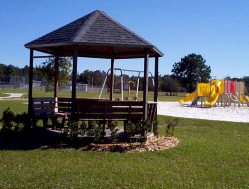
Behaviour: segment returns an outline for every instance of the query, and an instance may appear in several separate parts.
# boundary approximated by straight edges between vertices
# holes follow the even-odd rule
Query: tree
[[[4,73],[6,75],[11,76],[9,75],[14,75],[15,71],[15,67],[12,65],[8,65],[5,70]]]
[[[245,76],[242,78],[244,82],[245,87],[244,85],[246,91],[244,92],[247,94],[248,94],[249,88],[249,76]]]
[[[71,75],[72,69],[71,71],[72,63],[72,58],[67,58],[67,57],[65,58],[60,58],[59,60],[58,79],[58,83],[59,87],[64,87],[68,85],[70,83]],[[50,85],[54,84],[55,74],[55,59],[51,59],[51,57],[48,61],[44,62],[43,62],[41,67],[37,68],[37,70],[45,79],[47,83],[46,90],[47,91],[53,90],[50,87]]]
[[[77,79],[78,77],[78,82],[83,82],[85,84],[91,84],[93,73],[92,75],[92,71],[86,70],[83,72],[79,75],[78,75]]]
[[[93,72],[94,71],[85,70],[85,71],[78,75],[78,82],[84,82],[82,83],[87,84],[92,85],[90,84],[97,85],[102,85],[104,81],[106,74],[106,72],[98,70],[97,70]]]
[[[187,88],[188,92],[190,92],[194,91],[196,86],[196,82],[198,82],[200,78],[202,83],[203,82],[207,82],[210,78],[211,69],[210,66],[205,65],[206,59],[205,61],[201,55],[197,55],[192,53],[185,57],[180,60],[182,61],[175,63],[173,66],[172,73],[173,78],[177,78],[183,86]]]
[[[179,82],[178,83],[177,79],[173,78],[169,75],[165,75],[161,77],[161,81],[160,86],[161,91],[170,92],[170,95],[172,95],[171,92],[184,92],[185,89],[182,87],[181,86]]]

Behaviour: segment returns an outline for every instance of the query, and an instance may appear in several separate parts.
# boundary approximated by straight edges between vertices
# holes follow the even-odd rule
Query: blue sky
[[[100,9],[159,48],[164,53],[164,57],[159,59],[159,75],[170,74],[173,64],[185,56],[192,53],[201,54],[206,61],[206,64],[211,66],[212,71],[211,75],[220,78],[228,75],[231,77],[238,77],[249,76],[249,0],[243,0],[149,0],[47,0],[0,0],[0,63],[17,66],[21,68],[29,64],[29,50],[24,48],[24,44],[67,24],[95,10]],[[103,70],[107,71],[110,67],[110,60],[86,58],[79,58],[78,72],[88,69],[91,70]],[[115,62],[115,67],[120,68],[143,70],[143,59],[137,59],[135,60],[120,60]],[[151,58],[149,70],[153,72],[154,59]],[[36,58],[34,64],[38,65],[45,60]]]

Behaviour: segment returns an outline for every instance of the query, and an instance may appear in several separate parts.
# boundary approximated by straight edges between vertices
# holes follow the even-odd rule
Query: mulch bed
[[[139,151],[137,152],[151,151],[168,150],[175,147],[179,144],[180,140],[174,137],[169,137],[159,136],[158,138],[154,136],[147,139],[147,140],[144,144],[139,142],[129,143],[121,142],[123,143],[107,144],[98,144],[92,143],[84,147],[80,148],[79,149],[79,150],[88,151],[98,151],[125,152],[132,152]]]

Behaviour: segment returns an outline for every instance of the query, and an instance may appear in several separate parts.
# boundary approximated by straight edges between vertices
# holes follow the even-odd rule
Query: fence
[[[11,89],[28,90],[29,88],[28,79],[27,77],[17,76],[8,76],[0,75],[0,89]],[[79,83],[77,83],[77,91],[87,92],[92,93],[99,93],[101,90],[102,85],[96,86],[98,85],[91,85]],[[34,80],[33,81],[33,87],[32,85],[33,90],[45,90],[46,86],[45,87],[45,82]],[[72,85],[68,85],[68,86],[59,88],[60,91],[71,91],[72,89]],[[104,88],[103,93],[107,93],[109,89],[105,88]],[[51,85],[51,89],[55,88],[53,87],[55,86]]]
[[[17,76],[6,76],[0,75],[0,89],[11,89],[28,90],[29,86],[28,81],[29,81],[27,77]],[[77,83],[77,91],[87,92],[92,93],[100,93],[102,86],[103,85],[91,85],[79,83]],[[33,81],[33,90],[45,90],[46,86],[45,87],[45,82],[34,80]],[[164,95],[169,96],[173,95],[174,96],[184,96],[188,93],[174,92],[159,92],[159,95]],[[70,85],[67,86],[62,88],[61,86],[59,89],[61,91],[70,91],[72,90],[72,86]],[[109,90],[106,86],[103,90],[103,93],[109,93]],[[115,88],[115,91],[113,92],[120,92],[120,90]],[[55,86],[51,85],[51,89],[53,89],[53,87]],[[149,94],[152,93],[150,94],[154,93],[150,91]],[[130,92],[133,93],[134,91]]]

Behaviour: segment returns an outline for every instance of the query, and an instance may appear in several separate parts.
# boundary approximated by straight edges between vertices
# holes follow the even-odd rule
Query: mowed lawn
[[[28,150],[0,150],[0,188],[249,188],[249,181],[248,177],[249,173],[249,123],[239,123],[190,119],[181,118],[179,126],[175,128],[174,136],[180,139],[180,143],[177,147],[166,151],[121,153],[115,152],[98,152],[82,151],[74,148],[68,149],[54,149],[44,150],[40,149]],[[157,116],[162,126],[168,117],[163,116]],[[166,134],[161,126],[159,130],[160,135]]]
[[[22,93],[24,94],[23,98],[27,99],[28,97],[28,90],[24,90],[6,89],[0,89],[0,97],[2,97],[9,96],[3,93]],[[160,92],[158,96],[158,100],[161,101],[177,101],[185,97],[186,96],[170,96],[164,95],[167,93]],[[77,98],[93,98],[97,99],[99,97],[99,93],[93,93],[77,91]],[[33,97],[52,97],[54,96],[53,92],[47,92],[40,90],[34,90],[33,93]],[[71,96],[71,91],[59,91],[58,94],[59,97],[65,97],[70,98]],[[128,95],[128,91],[124,91],[123,97],[129,97],[130,101],[134,96],[135,98],[136,91],[131,91],[131,93],[132,94]],[[149,91],[148,98],[149,101],[154,101],[154,96],[152,91]],[[143,92],[141,91],[139,91],[138,96],[138,100],[143,100]],[[110,94],[108,93],[104,93],[101,95],[101,99],[102,98],[108,99]],[[121,98],[121,94],[117,93],[115,93],[113,94],[114,98]]]

